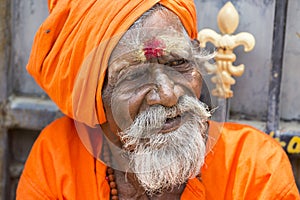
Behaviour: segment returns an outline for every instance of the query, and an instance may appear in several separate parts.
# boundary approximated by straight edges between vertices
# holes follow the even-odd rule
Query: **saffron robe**
[[[288,158],[279,144],[269,136],[249,126],[231,123],[225,123],[218,137],[211,122],[209,136],[215,135],[216,140],[214,146],[208,153],[205,159],[205,163],[201,169],[201,181],[195,178],[188,180],[186,187],[181,197],[182,200],[197,200],[206,199],[210,200],[223,199],[233,200],[240,199],[256,199],[271,200],[286,199],[291,200],[296,199],[300,199]],[[33,146],[20,179],[17,191],[17,200],[32,199],[43,199],[48,200],[52,199],[67,200],[108,200],[110,196],[110,189],[108,183],[105,178],[106,174],[106,166],[101,162],[97,160],[90,154],[82,143],[76,132],[73,120],[67,117],[63,117],[55,121],[43,130]]]

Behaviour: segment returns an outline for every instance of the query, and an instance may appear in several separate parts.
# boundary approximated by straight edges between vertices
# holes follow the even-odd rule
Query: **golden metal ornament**
[[[233,49],[240,45],[244,45],[244,51],[249,52],[254,48],[255,44],[255,39],[253,35],[246,32],[242,32],[235,35],[230,34],[234,33],[239,23],[239,17],[238,13],[235,8],[231,2],[227,2],[219,12],[218,17],[218,25],[220,30],[222,34],[219,34],[213,30],[209,29],[204,29],[200,31],[198,35],[198,39],[200,42],[200,47],[204,48],[207,42],[211,42],[217,49],[215,60],[215,64],[206,63],[205,67],[208,73],[216,74],[211,78],[212,82],[216,84],[216,88],[212,90],[212,95],[222,98],[229,98],[233,97],[233,92],[231,89],[231,85],[235,84],[235,79],[231,76],[240,76],[243,74],[245,66],[242,64],[234,67],[232,63],[236,60],[236,56],[233,52]]]

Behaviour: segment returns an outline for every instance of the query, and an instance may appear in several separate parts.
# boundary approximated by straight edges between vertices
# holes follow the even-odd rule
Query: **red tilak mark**
[[[154,58],[157,58],[163,56],[165,45],[163,41],[155,38],[149,40],[144,43],[144,49],[143,47],[144,54],[147,60]]]

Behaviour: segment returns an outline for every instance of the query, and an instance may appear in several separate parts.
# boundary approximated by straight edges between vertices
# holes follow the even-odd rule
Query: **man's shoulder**
[[[28,192],[40,197],[38,199],[49,197],[48,199],[57,199],[57,196],[68,195],[67,199],[74,199],[79,186],[82,187],[81,183],[85,181],[91,183],[94,179],[94,159],[82,143],[78,135],[75,124],[73,119],[67,117],[63,117],[54,121],[43,129],[33,146],[24,168],[21,178],[21,184],[19,193],[25,193],[20,195],[26,195]],[[84,174],[80,174],[84,168]],[[74,180],[80,180],[78,183]]]
[[[210,126],[209,137],[213,137],[210,140],[213,146],[222,146],[222,148],[225,148],[233,153],[236,149],[240,151],[245,148],[258,150],[263,149],[268,149],[269,151],[278,149],[282,150],[280,144],[270,136],[262,131],[256,128],[249,125],[231,122],[222,123],[211,121]]]
[[[254,127],[249,125],[231,122],[227,122],[223,124],[223,127],[221,133],[221,137],[227,142],[237,142],[241,144],[250,144],[255,146],[256,147],[261,147],[260,144],[267,144],[276,148],[281,148],[280,144],[276,141],[270,136],[264,132]]]
[[[68,117],[64,116],[55,120],[44,128],[41,132],[38,138],[39,143],[40,142],[46,143],[49,145],[65,145],[71,140],[77,139],[76,138],[76,128],[74,122],[74,120]]]
[[[229,122],[225,122],[223,126],[219,140],[217,143],[220,143],[217,148],[222,148],[225,153],[227,157],[232,157],[232,161],[240,161],[235,164],[242,164],[240,163],[251,162],[255,167],[263,165],[267,162],[272,162],[267,166],[274,170],[283,162],[289,165],[287,156],[283,149],[277,141],[267,134],[251,126],[247,125]]]
[[[42,132],[55,131],[53,132],[62,131],[66,131],[72,129],[74,129],[74,120],[66,116],[64,116],[55,120],[45,127],[42,131]]]
[[[214,185],[219,191],[223,191],[223,193],[217,195],[224,195],[224,200],[227,193],[230,195],[230,199],[239,199],[243,197],[242,199],[271,199],[271,197],[276,197],[276,199],[282,199],[295,185],[291,167],[288,157],[279,143],[267,134],[251,126],[235,123],[227,122],[222,125],[219,137],[215,145],[206,158],[206,166],[203,170],[203,177],[207,183],[206,184],[207,186]],[[208,191],[208,195],[215,196],[215,190]],[[215,185],[214,177],[218,177],[218,186]],[[234,192],[230,193],[225,188]]]
[[[74,121],[73,119],[66,116],[64,116],[55,120],[49,124],[43,129],[41,133],[50,132],[53,134],[51,135],[60,134],[62,132],[67,132],[65,133],[72,131],[70,130],[74,131],[75,130],[75,126]]]

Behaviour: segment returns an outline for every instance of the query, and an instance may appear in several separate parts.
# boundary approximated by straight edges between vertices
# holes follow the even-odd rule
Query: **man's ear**
[[[212,109],[212,101],[208,86],[207,85],[205,81],[203,79],[202,81],[202,85],[200,98],[199,98],[201,102],[206,103],[204,104],[208,105],[209,109]]]
[[[107,71],[109,70],[106,70],[106,74],[104,80],[102,90],[102,100],[103,104],[108,105],[110,106],[111,102],[111,100],[112,88],[109,86],[108,81],[108,77],[107,73],[108,73]],[[104,107],[104,112],[105,110],[105,105]]]

